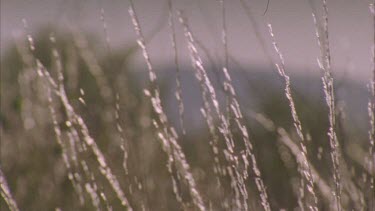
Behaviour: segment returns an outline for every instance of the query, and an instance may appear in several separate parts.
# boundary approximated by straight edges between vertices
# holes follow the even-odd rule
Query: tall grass
[[[9,208],[10,210],[19,211],[18,206],[14,198],[11,193],[5,177],[1,169],[0,170],[0,179],[1,195],[4,200]]]
[[[201,195],[196,188],[196,183],[190,171],[190,167],[185,158],[185,156],[180,146],[177,141],[178,136],[174,128],[169,126],[166,114],[165,113],[161,104],[160,96],[160,92],[157,84],[156,83],[157,78],[156,74],[153,69],[149,55],[145,43],[144,38],[137,16],[135,12],[134,7],[132,0],[130,0],[129,14],[130,14],[134,27],[136,33],[138,37],[137,41],[141,49],[146,62],[149,73],[150,89],[145,91],[146,96],[150,97],[154,111],[157,114],[158,118],[153,120],[154,126],[161,132],[158,132],[158,136],[163,146],[163,148],[169,157],[168,162],[168,168],[172,176],[172,165],[175,161],[176,168],[181,177],[188,183],[190,193],[194,203],[196,207],[200,210],[205,210]],[[171,180],[174,180],[173,176]],[[174,190],[178,190],[175,187]]]
[[[305,187],[301,187],[301,195],[304,196],[304,189],[307,189],[314,199],[308,207],[312,210],[317,210],[317,199],[314,188],[314,183],[309,162],[308,163],[306,141],[303,132],[302,128],[302,124],[296,110],[295,101],[293,95],[292,95],[290,78],[285,71],[285,62],[281,52],[276,42],[274,34],[272,30],[271,24],[268,24],[270,34],[273,40],[273,45],[275,50],[278,55],[279,59],[279,63],[275,64],[280,75],[284,79],[285,87],[285,95],[288,100],[291,113],[293,119],[293,123],[297,134],[300,140],[300,147],[302,162],[298,162],[302,164],[300,173],[302,178],[304,178],[303,184],[307,183]],[[302,210],[303,208],[302,202],[299,203]]]
[[[266,48],[266,38],[262,36],[247,3],[240,1],[268,60],[277,67],[275,87],[256,80],[243,86],[240,78],[255,74],[250,71],[241,73],[239,78],[230,50],[229,12],[227,8],[230,1],[220,0],[219,5],[222,58],[222,64],[209,66],[208,62],[216,63],[195,32],[189,19],[173,0],[167,0],[169,46],[171,52],[175,77],[165,76],[155,68],[139,16],[136,1],[129,0],[129,18],[136,36],[136,42],[147,69],[146,85],[141,85],[128,70],[128,63],[124,62],[134,49],[122,53],[112,48],[105,11],[101,7],[99,17],[103,30],[105,56],[99,56],[88,36],[73,24],[69,25],[68,32],[62,36],[53,28],[39,41],[25,21],[25,35],[15,41],[15,48],[1,70],[6,79],[2,79],[0,124],[2,136],[2,164],[0,170],[0,179],[2,202],[1,210],[50,210],[214,210],[373,210],[374,204],[375,70],[375,47],[373,46],[373,69],[367,108],[369,121],[368,138],[365,144],[356,143],[349,134],[356,128],[346,127],[346,120],[341,118],[344,111],[340,110],[332,64],[327,0],[321,0],[322,14],[319,14],[310,0],[319,53],[322,98],[314,99],[296,88],[297,80],[292,80],[272,26],[268,24],[269,34],[277,59],[273,58]],[[189,94],[192,86],[197,86],[200,106],[195,111],[204,123],[197,132],[189,126]],[[179,53],[181,48],[187,48],[191,64],[190,72],[184,72]],[[260,91],[257,96],[261,99],[244,99],[247,86],[257,87]],[[258,100],[261,107],[255,109],[246,104],[253,100]],[[168,93],[173,93],[173,112],[168,106]],[[178,30],[183,32],[184,42],[178,43]],[[374,1],[370,8],[375,25]],[[174,110],[178,121],[173,121]],[[325,107],[314,106],[323,102]],[[194,80],[187,80],[192,73]]]
[[[369,164],[370,168],[369,168],[371,172],[374,172],[375,166],[374,168],[375,162],[375,150],[374,152],[375,146],[375,2],[374,0],[370,6],[370,10],[373,18],[374,28],[374,36],[372,49],[373,59],[372,57],[373,66],[372,75],[372,79],[369,86],[370,92],[370,97],[368,105],[368,112],[370,124],[369,137],[370,144],[369,149]],[[374,189],[375,183],[374,185],[375,180],[373,176],[370,179],[370,192],[373,194],[370,194],[370,198],[372,198],[369,203],[370,210],[375,208],[375,187]]]
[[[321,59],[318,61],[323,74],[322,79],[326,102],[329,109],[329,114],[328,116],[330,125],[329,129],[328,134],[331,150],[331,156],[333,167],[333,175],[335,186],[335,194],[336,200],[337,210],[341,210],[341,175],[339,171],[340,160],[339,147],[339,143],[337,139],[336,128],[336,109],[334,85],[334,80],[332,75],[331,64],[331,56],[329,39],[328,20],[328,11],[327,0],[322,0],[323,10],[322,21],[320,26],[316,19],[316,14],[313,14],[314,20],[316,27],[318,43],[320,48]]]

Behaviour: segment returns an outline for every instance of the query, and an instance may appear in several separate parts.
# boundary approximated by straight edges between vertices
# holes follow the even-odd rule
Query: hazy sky
[[[49,22],[62,28],[68,24],[74,24],[104,39],[102,24],[100,20],[100,8],[104,9],[112,48],[124,47],[136,39],[127,10],[129,5],[128,1],[124,0],[93,1],[83,0],[1,0],[1,53],[12,38],[12,33],[22,30],[22,18],[26,19],[31,28],[35,28]],[[259,31],[265,42],[267,51],[271,53],[272,57],[276,58],[266,24],[271,22],[279,45],[285,59],[288,70],[301,73],[318,71],[316,60],[319,54],[311,12],[306,0],[270,0],[268,11],[263,17],[263,14],[268,0],[244,0],[251,7],[251,11],[259,26]],[[368,82],[371,75],[371,51],[374,27],[369,8],[370,0],[328,0],[329,12],[329,27],[333,69],[338,77],[346,77]],[[239,0],[227,0],[227,13],[228,43],[231,56],[243,65],[269,65],[269,61],[265,55],[242,5]],[[210,52],[217,61],[222,60],[223,50],[221,42],[221,15],[219,2],[215,0],[175,0],[175,8],[183,10],[196,37]],[[148,45],[151,54],[151,58],[157,66],[164,65],[173,61],[168,24],[159,24],[166,21],[168,13],[166,0],[134,0],[136,10],[141,22],[141,26],[148,35],[157,25],[162,27]],[[186,43],[180,26],[176,19],[179,55],[184,64],[188,62]],[[143,65],[143,61],[139,52],[134,58],[134,63]],[[313,0],[316,7],[320,9],[321,0]]]

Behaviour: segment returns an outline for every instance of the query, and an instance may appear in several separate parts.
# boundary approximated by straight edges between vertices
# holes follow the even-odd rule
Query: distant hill
[[[230,74],[240,102],[243,112],[252,112],[250,111],[262,112],[262,102],[271,98],[275,97],[281,100],[288,106],[284,93],[285,84],[276,71],[260,67],[250,67],[246,70],[232,68]],[[338,108],[343,110],[345,114],[345,118],[354,126],[361,130],[366,131],[368,119],[367,114],[367,106],[369,95],[366,85],[350,79],[335,79],[335,96]],[[205,123],[199,110],[202,105],[202,98],[198,81],[194,75],[194,70],[190,67],[184,66],[181,71],[181,80],[187,126],[192,128],[199,128]],[[325,110],[327,106],[325,101],[321,77],[318,75],[291,74],[292,91],[295,98],[300,100],[300,107],[312,104],[316,105]],[[178,105],[175,98],[176,82],[176,72],[174,68],[168,66],[157,72],[162,91],[163,102],[166,107],[171,121],[174,125],[178,124]],[[223,107],[225,100],[223,91],[217,91],[222,89],[221,81],[224,79],[220,69],[209,68],[208,70],[210,79],[213,84]],[[147,84],[148,78],[146,72],[141,71],[137,76],[143,85]],[[283,112],[290,112],[288,108]]]

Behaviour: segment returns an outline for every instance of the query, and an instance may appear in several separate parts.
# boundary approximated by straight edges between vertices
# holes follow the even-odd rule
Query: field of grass
[[[160,70],[153,64],[148,47],[149,37],[144,35],[143,27],[138,18],[137,1],[129,0],[128,14],[135,34],[134,47],[125,49],[111,48],[104,8],[99,15],[103,25],[104,40],[72,26],[66,30],[50,26],[35,31],[25,24],[23,34],[15,38],[11,47],[5,50],[1,57],[0,116],[1,143],[0,183],[1,187],[0,210],[259,210],[375,210],[375,191],[374,187],[375,169],[375,35],[374,31],[372,78],[367,86],[350,80],[336,81],[331,64],[332,47],[329,42],[329,25],[327,1],[310,2],[312,17],[316,32],[316,43],[319,47],[320,76],[292,76],[286,67],[283,54],[271,25],[267,25],[275,57],[270,58],[275,70],[266,72],[258,68],[236,66],[228,47],[227,0],[216,1],[220,8],[222,40],[217,46],[222,46],[223,62],[215,63],[191,28],[189,17],[175,6],[173,0],[167,1],[170,42],[164,46],[173,53],[172,63]],[[129,59],[138,50],[142,55],[146,72],[131,72]],[[192,66],[182,65],[178,53],[180,46],[188,51]],[[183,31],[183,44],[177,41],[177,29]],[[375,28],[374,0],[369,6]],[[247,1],[240,0],[246,10],[249,5]]]

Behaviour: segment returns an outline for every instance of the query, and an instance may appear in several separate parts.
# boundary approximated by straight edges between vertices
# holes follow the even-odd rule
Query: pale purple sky
[[[26,19],[31,29],[46,23],[53,23],[63,27],[66,23],[75,24],[99,36],[103,36],[103,29],[100,20],[100,7],[104,8],[108,26],[108,31],[111,42],[113,48],[122,47],[136,39],[127,10],[129,5],[128,1],[124,0],[93,1],[87,0],[1,0],[1,51],[2,53],[12,38],[12,33],[23,30],[22,18]],[[271,0],[267,14],[262,16],[268,0],[245,0],[251,8],[251,11],[259,26],[259,30],[266,43],[267,50],[276,58],[266,24],[271,22],[277,40],[286,62],[287,70],[303,73],[317,72],[318,68],[316,60],[319,54],[311,12],[307,1],[295,0]],[[328,0],[329,17],[330,44],[332,55],[332,64],[334,73],[341,77],[346,77],[361,81],[368,82],[371,75],[371,51],[374,27],[369,8],[370,0]],[[227,15],[228,41],[230,54],[244,66],[249,65],[269,65],[268,61],[262,50],[244,10],[239,0],[227,0]],[[191,27],[197,38],[210,52],[218,61],[222,60],[223,50],[221,42],[221,17],[219,1],[215,0],[175,0],[175,7],[184,10]],[[141,26],[147,35],[162,20],[167,20],[166,0],[134,0],[136,10],[141,22]],[[161,30],[148,45],[151,54],[151,58],[158,67],[173,62],[168,25],[164,24]],[[180,26],[176,19],[179,53],[180,58],[183,63],[189,62],[185,40]],[[139,51],[132,61],[136,64],[144,65]],[[317,8],[320,8],[321,0],[313,0]]]

